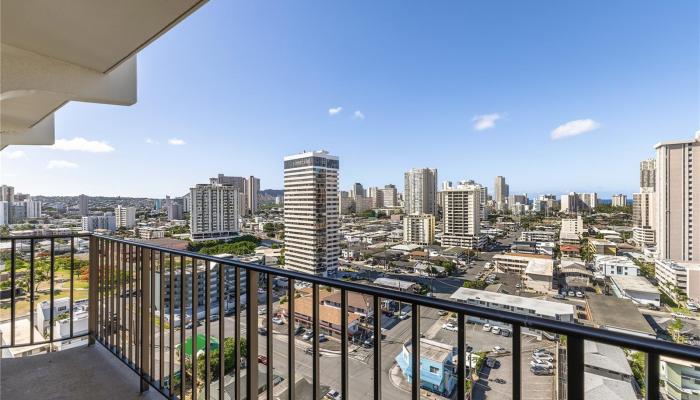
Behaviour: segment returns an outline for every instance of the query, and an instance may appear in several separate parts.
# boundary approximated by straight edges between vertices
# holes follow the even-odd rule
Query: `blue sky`
[[[1,181],[31,194],[76,194],[162,197],[181,194],[218,173],[260,176],[262,188],[283,188],[282,157],[290,153],[325,148],[340,157],[342,189],[357,181],[369,186],[393,183],[402,188],[403,172],[412,167],[438,167],[439,180],[474,179],[492,187],[495,175],[505,175],[513,192],[558,193],[571,191],[634,192],[638,185],[638,161],[653,156],[653,145],[659,141],[691,138],[700,127],[700,7],[695,0],[662,1],[508,2],[504,1],[436,2],[372,1],[234,2],[213,0],[138,54],[138,102],[131,108],[71,102],[56,114],[57,147],[12,147],[1,152]]]

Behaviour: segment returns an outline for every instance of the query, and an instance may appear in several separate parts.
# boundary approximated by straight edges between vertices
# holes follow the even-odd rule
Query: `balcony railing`
[[[349,366],[348,294],[357,293],[373,300],[363,323],[373,336],[371,347],[374,399],[382,398],[382,340],[382,300],[392,300],[411,307],[410,342],[411,349],[410,376],[420,377],[421,353],[420,308],[437,309],[455,314],[457,322],[456,397],[462,400],[469,395],[467,383],[467,317],[475,317],[510,325],[512,332],[512,399],[520,399],[528,389],[521,370],[523,349],[522,331],[540,330],[566,336],[559,353],[563,364],[565,387],[558,397],[572,399],[584,399],[584,340],[599,342],[646,353],[646,399],[659,399],[659,357],[664,356],[700,363],[700,349],[660,340],[466,304],[427,296],[305,274],[257,264],[249,264],[187,251],[179,251],[144,243],[93,235],[41,237],[2,237],[0,243],[11,243],[4,257],[9,267],[10,310],[0,318],[10,329],[2,338],[2,351],[46,344],[51,352],[58,343],[86,337],[89,344],[100,343],[137,374],[143,391],[153,388],[167,398],[196,398],[202,394],[208,400],[212,391],[218,391],[218,399],[224,398],[227,373],[234,378],[231,398],[240,399],[243,383],[246,393],[264,393],[265,398],[272,399],[276,380],[273,365],[273,307],[276,302],[273,282],[275,278],[286,278],[286,303],[287,398],[296,399],[296,341],[295,304],[299,295],[296,283],[307,282],[311,302],[310,329],[312,333],[310,352],[312,399],[322,399],[320,358],[321,354],[320,291],[324,287],[340,293],[340,395],[346,400],[357,388],[350,385]],[[54,324],[67,315],[54,310],[57,281],[64,288],[65,278],[57,279],[69,273],[68,333],[55,338]],[[87,273],[88,332],[74,329],[74,312],[76,285],[84,286]],[[37,296],[45,298],[46,279],[48,279],[48,334],[37,337],[34,332]],[[85,260],[77,261],[76,240],[89,240],[87,271],[76,272],[76,266],[85,267]],[[17,323],[28,314],[30,319],[29,336],[20,341]],[[411,379],[410,396],[415,399],[421,398],[421,379]],[[224,342],[228,335],[234,339],[232,361],[227,363]],[[19,295],[28,298],[29,310],[23,315],[18,315]],[[259,340],[265,340],[266,357],[258,357]],[[265,382],[260,382],[257,367],[259,362],[263,365]],[[240,379],[244,365],[249,369],[244,379]],[[198,361],[203,352],[203,367]],[[198,343],[203,331],[203,343]],[[235,317],[232,322],[225,314]]]

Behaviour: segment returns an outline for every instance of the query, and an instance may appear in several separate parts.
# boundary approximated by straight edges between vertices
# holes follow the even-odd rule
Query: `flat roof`
[[[625,291],[633,291],[660,294],[659,290],[653,285],[643,276],[639,276],[611,275],[610,277],[616,286]]]
[[[589,400],[636,400],[637,397],[631,382],[614,379],[588,372],[584,372],[584,376],[585,398]]]
[[[446,359],[451,357],[454,351],[454,347],[450,345],[425,338],[420,338],[420,357],[441,363]],[[405,345],[408,352],[411,354],[412,344],[409,340]]]
[[[393,288],[397,288],[401,290],[405,290],[410,288],[417,284],[413,282],[389,278],[381,277],[376,279],[375,279],[373,283],[381,286]]]
[[[525,274],[540,275],[553,276],[553,262],[548,262],[545,260],[534,259],[536,260],[530,260],[525,270]]]
[[[597,368],[615,372],[617,373],[631,376],[632,372],[623,350],[619,347],[597,342],[586,340],[584,343],[584,360],[585,365],[589,365]]]
[[[469,300],[473,300],[483,301],[496,304],[522,308],[529,310],[535,310],[538,314],[548,316],[554,318],[558,315],[575,315],[574,305],[566,304],[533,298],[522,297],[502,293],[490,292],[468,288],[458,288],[450,297],[450,299],[465,302]]]
[[[619,298],[612,296],[590,294],[587,298],[587,305],[594,323],[599,326],[607,328],[616,328],[638,332],[650,335],[655,335],[654,331],[635,305],[632,300]],[[610,310],[615,310],[615,312],[610,312]]]
[[[517,253],[507,253],[505,254],[498,254],[493,257],[493,259],[505,259],[514,257],[521,258],[535,259],[552,260],[552,257],[549,255],[539,254]]]

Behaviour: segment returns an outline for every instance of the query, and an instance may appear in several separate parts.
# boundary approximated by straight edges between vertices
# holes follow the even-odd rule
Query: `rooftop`
[[[618,275],[614,275],[610,277],[613,282],[617,286],[621,289],[627,291],[632,291],[650,293],[654,293],[658,294],[659,290],[653,285],[643,276],[632,276]]]
[[[424,338],[420,338],[420,354],[421,358],[430,360],[441,363],[446,359],[451,358],[455,349],[453,346],[443,343]],[[405,345],[407,351],[411,353],[412,349],[412,345],[409,340]]]
[[[596,368],[631,376],[632,372],[623,350],[619,347],[587,340],[584,345],[584,361],[586,365],[596,367]]]
[[[584,376],[585,398],[589,400],[636,400],[637,397],[631,383],[629,382],[604,377],[593,373],[585,372]]]
[[[463,301],[474,300],[503,305],[522,308],[528,310],[535,310],[538,314],[547,316],[554,318],[559,315],[573,315],[575,311],[573,305],[532,298],[523,297],[506,294],[467,288],[460,288],[449,297],[454,300]]]
[[[613,296],[597,295],[589,295],[587,298],[587,305],[592,321],[600,327],[613,330],[625,330],[647,335],[655,335],[654,331],[635,305],[631,300],[618,298]],[[610,312],[610,310],[616,310],[616,312]]]

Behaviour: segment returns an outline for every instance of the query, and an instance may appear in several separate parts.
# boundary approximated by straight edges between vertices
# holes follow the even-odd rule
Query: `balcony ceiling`
[[[53,113],[70,100],[122,105],[130,105],[136,103],[136,53],[202,5],[207,0],[73,0],[69,2],[46,0],[3,0],[1,4],[2,74],[1,78],[0,149],[11,144],[53,144]]]

